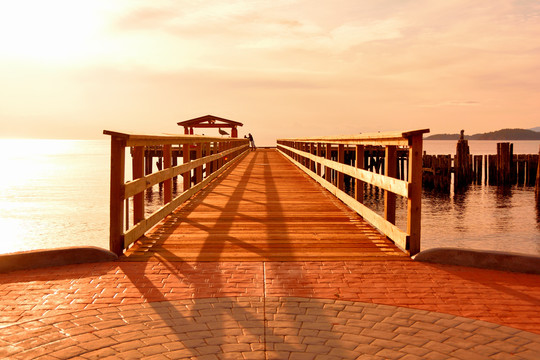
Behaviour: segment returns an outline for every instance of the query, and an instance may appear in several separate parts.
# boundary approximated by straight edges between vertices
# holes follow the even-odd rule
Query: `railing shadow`
[[[179,281],[190,282],[190,276],[198,272],[194,265],[210,261],[219,261],[228,242],[263,258],[255,276],[261,277],[255,280],[260,284],[256,294],[261,297],[263,302],[263,319],[254,311],[247,309],[237,309],[244,318],[260,321],[260,326],[263,330],[262,334],[255,328],[242,329],[254,336],[262,336],[261,341],[266,352],[266,337],[280,335],[280,330],[268,328],[268,319],[266,315],[266,288],[265,267],[266,261],[280,261],[283,255],[272,253],[272,240],[278,239],[280,253],[288,253],[288,260],[294,260],[295,256],[290,241],[285,211],[273,171],[269,164],[270,160],[267,152],[257,152],[245,159],[247,163],[242,173],[238,174],[241,169],[239,164],[234,165],[226,174],[230,176],[233,171],[238,178],[238,184],[230,194],[221,194],[228,197],[222,208],[211,204],[211,208],[221,210],[213,226],[198,224],[186,217],[202,206],[206,206],[205,200],[225,180],[225,175],[217,179],[188,202],[179,212],[172,215],[185,218],[178,219],[168,228],[167,233],[159,235],[159,240],[149,247],[147,251],[152,251],[154,247],[161,247],[153,256]],[[207,233],[203,246],[195,262],[186,261],[181,255],[181,251],[174,253],[160,246],[166,243],[168,239],[182,223],[188,223]],[[260,247],[235,237],[230,214],[238,214],[234,216],[265,228],[263,232],[268,239],[265,244],[260,242]],[[125,262],[120,265],[140,292],[150,303],[170,300],[143,274],[130,272]],[[217,270],[211,280],[215,289],[222,289],[226,287],[227,278]],[[251,214],[242,214],[241,202],[263,207]],[[242,198],[247,192],[261,194],[265,200],[253,201]],[[261,186],[261,190],[249,189],[252,180],[256,182],[257,186]],[[175,322],[167,318],[161,319],[174,327]],[[296,286],[307,287],[309,283],[302,284],[301,276]],[[313,295],[313,289],[304,289],[305,295]],[[173,318],[183,316],[180,312],[174,310]],[[267,306],[279,307],[275,300]],[[259,166],[264,166],[263,171],[253,171]],[[214,252],[215,256],[208,257],[207,252]],[[222,295],[218,291],[212,295],[217,297]],[[227,321],[224,317],[216,321]],[[219,230],[219,234],[212,233]],[[183,266],[176,266],[180,262]],[[195,286],[200,285],[194,281]]]

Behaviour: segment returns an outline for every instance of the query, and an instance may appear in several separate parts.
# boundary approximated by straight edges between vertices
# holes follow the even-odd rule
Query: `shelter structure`
[[[176,123],[180,126],[184,126],[184,134],[194,134],[194,128],[218,128],[220,133],[222,135],[226,132],[221,128],[230,128],[230,134],[232,138],[238,138],[238,131],[236,127],[243,126],[243,123],[238,122],[215,116],[211,115],[206,115],[200,117]]]

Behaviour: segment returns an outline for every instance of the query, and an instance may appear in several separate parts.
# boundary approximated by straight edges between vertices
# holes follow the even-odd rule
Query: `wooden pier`
[[[278,141],[278,149],[249,151],[247,139],[219,138],[191,135],[165,136],[137,135],[105,131],[111,138],[111,198],[110,249],[127,260],[142,261],[166,259],[173,261],[279,260],[284,261],[309,260],[331,260],[406,259],[420,251],[421,188],[422,170],[422,135],[430,130],[407,132],[366,134],[334,138],[283,139]],[[385,213],[381,215],[363,205],[363,184],[385,190]],[[144,191],[157,184],[163,184],[163,207],[147,216],[144,207]],[[397,195],[408,198],[407,229],[400,229],[395,224],[396,200]],[[158,154],[157,145],[161,150],[163,169],[150,174],[145,171],[145,156]],[[133,180],[124,181],[126,148],[132,153]],[[175,177],[183,179],[183,191],[173,198],[172,182]],[[354,166],[345,161],[345,149],[354,150]],[[384,148],[384,176],[381,170],[377,152]],[[354,195],[345,191],[346,178],[355,184]],[[407,159],[407,180],[403,180],[405,172],[397,159]],[[183,156],[182,165],[174,165],[176,156]]]
[[[394,259],[403,260],[406,255],[355,213],[328,193],[274,149],[250,152],[221,176],[194,196],[190,201],[176,210],[134,246],[126,251],[124,260],[139,261],[260,261],[357,260]]]

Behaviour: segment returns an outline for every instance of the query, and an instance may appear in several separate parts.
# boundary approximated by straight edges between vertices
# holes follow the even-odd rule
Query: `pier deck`
[[[133,247],[126,252],[122,259],[132,261],[275,261],[344,260],[395,260],[410,261],[408,256],[351,210],[306,175],[275,150],[269,149],[251,152],[237,164],[165,219]]]

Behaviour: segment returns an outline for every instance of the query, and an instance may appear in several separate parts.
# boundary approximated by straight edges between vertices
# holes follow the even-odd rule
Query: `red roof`
[[[180,122],[176,123],[180,126],[189,127],[219,128],[222,127],[228,128],[227,127],[233,128],[237,126],[243,126],[242,123],[219,117],[211,115],[206,115],[200,117]]]

